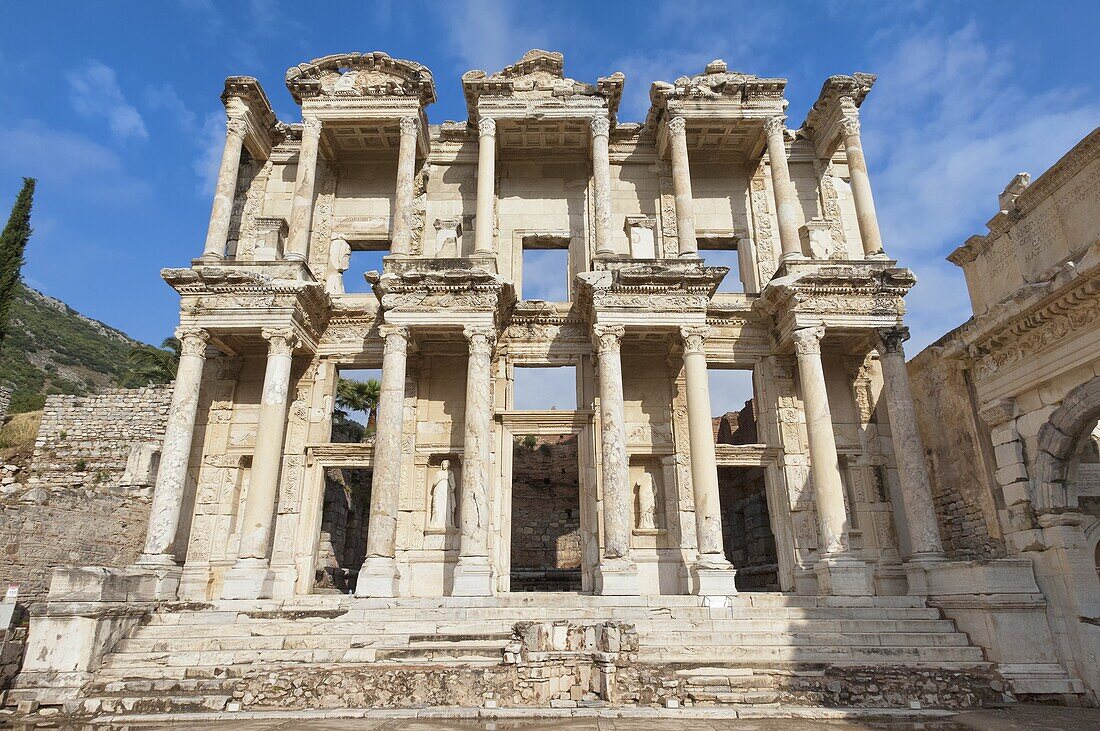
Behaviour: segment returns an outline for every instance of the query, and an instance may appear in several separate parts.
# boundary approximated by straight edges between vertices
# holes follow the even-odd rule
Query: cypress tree
[[[17,293],[20,279],[20,272],[25,260],[24,252],[32,231],[30,224],[32,201],[36,180],[32,178],[24,178],[24,185],[16,199],[8,221],[0,237],[0,348],[8,332],[8,324],[13,301]]]

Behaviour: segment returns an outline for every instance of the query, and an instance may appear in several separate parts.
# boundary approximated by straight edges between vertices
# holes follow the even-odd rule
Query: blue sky
[[[835,0],[818,3],[575,2],[309,3],[166,0],[140,3],[75,2],[7,4],[0,39],[0,208],[5,214],[25,174],[39,179],[26,275],[32,285],[144,341],[157,342],[171,333],[177,318],[177,297],[158,277],[160,267],[184,265],[201,251],[209,212],[211,184],[224,136],[224,115],[218,98],[225,75],[246,74],[260,78],[281,119],[295,122],[299,113],[282,83],[287,67],[332,52],[381,50],[426,64],[435,73],[440,101],[428,109],[431,122],[465,117],[459,75],[473,67],[495,72],[533,46],[564,52],[568,76],[589,81],[620,69],[628,76],[621,119],[640,120],[646,111],[650,81],[697,73],[713,58],[724,58],[732,69],[788,78],[789,125],[798,126],[827,75],[861,70],[880,74],[863,112],[864,138],[887,251],[917,272],[921,282],[910,297],[911,355],[970,314],[963,278],[943,257],[994,214],[997,194],[1017,171],[1041,172],[1100,121],[1095,29],[1100,21],[1100,4],[1013,2],[894,3]]]

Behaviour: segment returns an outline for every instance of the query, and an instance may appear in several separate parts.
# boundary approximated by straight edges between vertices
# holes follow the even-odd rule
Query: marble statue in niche
[[[443,460],[434,478],[431,493],[431,504],[430,527],[438,530],[449,529],[455,526],[454,515],[456,500],[455,496],[456,482],[448,460]]]
[[[636,524],[637,530],[651,531],[656,530],[655,516],[656,512],[656,499],[655,488],[652,476],[647,472],[642,472],[635,486],[638,498],[638,510]]]
[[[350,268],[351,248],[346,240],[339,238],[333,238],[330,243],[329,260],[329,273],[326,279],[326,289],[329,294],[343,294],[345,290],[343,280],[343,272]]]

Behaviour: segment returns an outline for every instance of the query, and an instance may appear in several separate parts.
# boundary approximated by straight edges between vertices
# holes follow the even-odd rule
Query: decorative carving
[[[750,182],[750,191],[751,208],[760,279],[762,284],[767,283],[773,276],[778,267],[778,263],[773,238],[774,231],[770,209],[770,197],[767,192],[764,164],[760,163]]]
[[[407,343],[409,336],[409,331],[405,326],[389,325],[383,325],[379,327],[379,334],[384,340],[384,354],[404,354],[407,349]]]
[[[490,355],[496,338],[496,333],[492,328],[476,326],[466,326],[463,331],[463,335],[468,340],[470,355]]]
[[[351,248],[347,241],[341,238],[334,238],[330,241],[329,258],[329,271],[326,281],[326,291],[330,294],[343,294],[345,290],[343,279],[343,273],[349,268],[351,255]]]
[[[597,350],[600,355],[609,354],[618,354],[621,346],[621,341],[625,334],[625,327],[621,325],[615,325],[597,324],[592,327],[593,333],[593,342]]]
[[[785,129],[785,124],[786,116],[778,115],[766,119],[764,123],[764,131],[769,136],[776,134],[784,135]]]
[[[248,128],[247,120],[243,117],[235,116],[227,118],[227,134],[243,138],[247,134]]]
[[[293,351],[300,343],[297,335],[292,328],[265,328],[261,330],[261,335],[269,344],[269,356],[274,356],[278,355],[289,356],[293,354]]]
[[[602,136],[606,137],[609,136],[610,126],[610,122],[608,118],[600,116],[592,118],[590,122],[591,133],[593,137]]]
[[[419,121],[417,117],[409,116],[401,118],[399,122],[400,136],[413,136],[414,138],[418,135],[419,129]]]
[[[845,136],[858,136],[860,133],[860,123],[858,117],[854,116],[846,116],[840,120],[840,126],[842,131]]]
[[[319,138],[322,130],[323,124],[322,120],[316,117],[309,117],[304,119],[302,124],[303,138],[306,134]]]
[[[705,353],[705,342],[710,332],[710,328],[705,325],[693,325],[691,326],[681,326],[680,330],[685,355],[692,354],[700,354]]]
[[[820,343],[825,334],[825,329],[822,325],[794,330],[792,334],[792,338],[797,354],[801,355],[814,354],[821,354]]]
[[[899,327],[879,329],[875,331],[878,339],[878,349],[882,355],[892,354],[904,357],[903,343],[908,340],[910,336],[908,327],[900,326]]]
[[[674,116],[669,118],[667,125],[669,134],[673,136],[680,136],[686,134],[686,121],[684,117],[680,116]]]
[[[482,117],[478,122],[479,137],[491,136],[495,136],[497,124],[493,118],[487,117]]]
[[[204,357],[209,337],[209,333],[205,330],[200,328],[180,327],[175,332],[175,336],[181,343],[180,352],[181,356],[191,356]]]

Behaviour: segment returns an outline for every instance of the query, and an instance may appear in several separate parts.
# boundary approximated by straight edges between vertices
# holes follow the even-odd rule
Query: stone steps
[[[782,635],[783,644],[801,646],[864,647],[868,646],[965,647],[969,645],[967,637],[960,633],[844,632],[817,631],[817,629]],[[677,632],[648,632],[643,637],[641,647],[654,647],[692,645],[736,646],[755,645],[764,646],[776,644],[776,635],[769,632],[754,633],[732,631],[718,632],[681,631]]]
[[[643,663],[739,663],[757,663],[761,665],[778,662],[824,663],[854,665],[900,665],[917,664],[941,666],[946,663],[980,664],[985,662],[981,648],[967,646],[938,647],[893,645],[867,646],[832,646],[795,647],[785,644],[733,647],[726,645],[695,645],[676,647],[641,646],[637,658]]]

